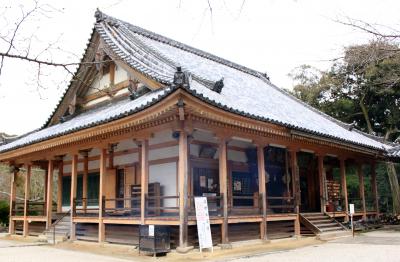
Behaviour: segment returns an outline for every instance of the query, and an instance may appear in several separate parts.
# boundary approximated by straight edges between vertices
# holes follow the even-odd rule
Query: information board
[[[198,237],[199,241],[200,251],[202,251],[202,249],[208,248],[212,251],[213,249],[211,231],[209,217],[207,198],[205,197],[195,197],[195,206],[197,225]]]

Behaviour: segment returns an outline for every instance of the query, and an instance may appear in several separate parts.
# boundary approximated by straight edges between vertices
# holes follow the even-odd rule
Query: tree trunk
[[[399,184],[396,172],[394,163],[392,162],[388,162],[386,163],[389,180],[390,185],[392,193],[393,209],[393,213],[396,214],[400,214],[400,191]]]
[[[359,104],[363,114],[365,120],[367,125],[368,131],[369,134],[373,134],[373,129],[371,123],[371,122],[368,115],[368,111],[365,105],[364,104],[365,94],[363,94],[360,100]]]

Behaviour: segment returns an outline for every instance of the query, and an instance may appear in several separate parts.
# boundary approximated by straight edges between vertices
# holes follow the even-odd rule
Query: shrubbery
[[[9,203],[6,201],[2,200],[1,202],[0,200],[0,225],[8,225],[9,221]]]

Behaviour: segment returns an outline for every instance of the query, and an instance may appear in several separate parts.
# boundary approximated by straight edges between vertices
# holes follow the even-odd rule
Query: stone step
[[[317,216],[305,217],[306,219],[311,221],[318,220],[331,220],[331,218],[327,216],[324,216],[320,215],[322,216]]]
[[[340,225],[334,222],[332,223],[314,223],[315,226],[319,228],[334,227],[343,228]]]
[[[319,220],[309,220],[312,221],[313,224],[317,224],[332,223],[336,223],[334,220],[330,219],[323,219]]]
[[[322,233],[323,232],[324,234],[324,232],[339,231],[347,231],[341,227],[326,227],[328,228],[324,228],[320,229]]]

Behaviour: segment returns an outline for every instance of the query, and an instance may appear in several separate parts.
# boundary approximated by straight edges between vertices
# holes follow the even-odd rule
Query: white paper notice
[[[199,243],[200,247],[200,251],[205,248],[211,248],[211,250],[213,246],[212,243],[211,230],[210,225],[208,208],[207,199],[206,197],[195,197],[195,207],[196,213],[197,227]]]
[[[150,225],[149,224],[148,233],[150,237],[154,237],[154,225]]]

